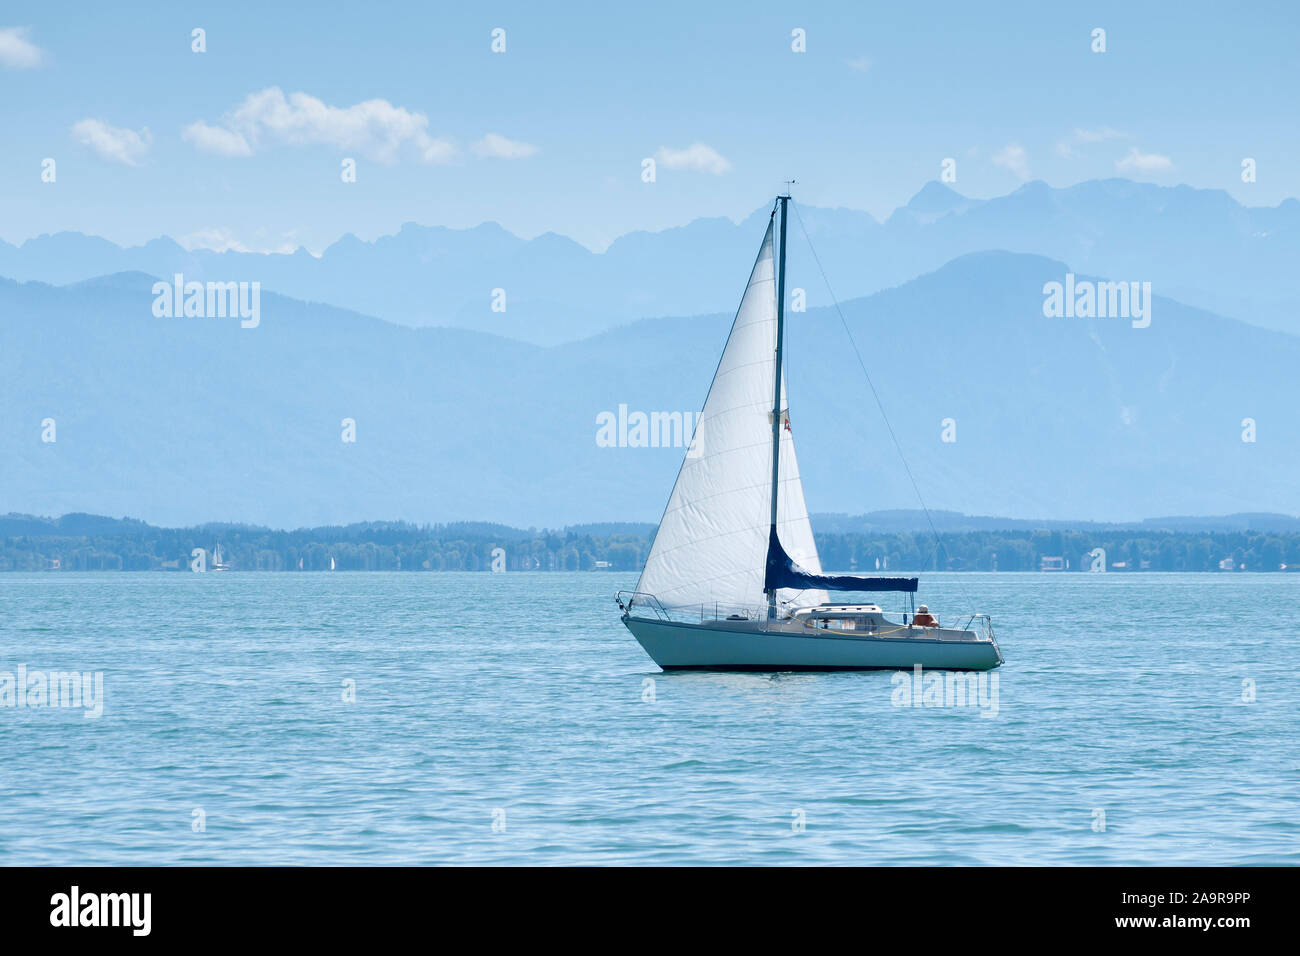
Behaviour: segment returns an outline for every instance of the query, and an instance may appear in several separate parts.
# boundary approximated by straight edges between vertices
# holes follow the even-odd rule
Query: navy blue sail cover
[[[785,588],[790,589],[815,589],[870,592],[881,591],[916,592],[918,588],[918,577],[874,577],[855,575],[831,575],[808,572],[793,561],[780,542],[775,526],[771,526],[770,531],[764,589],[768,591]]]

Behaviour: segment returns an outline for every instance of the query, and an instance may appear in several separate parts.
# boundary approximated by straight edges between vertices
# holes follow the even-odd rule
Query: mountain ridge
[[[203,519],[319,526],[387,516],[438,523],[480,514],[510,525],[657,520],[683,456],[682,448],[599,445],[597,416],[626,408],[695,414],[701,405],[733,312],[644,320],[579,340],[546,347],[461,328],[412,328],[330,306],[265,293],[259,327],[244,330],[237,319],[164,319],[153,316],[152,278],[135,273],[71,287],[0,280],[0,455],[0,508],[27,512],[133,514],[156,524],[187,525]],[[1154,296],[1150,327],[1136,329],[1125,319],[1062,319],[1043,316],[1043,283],[1062,280],[1065,265],[1039,256],[988,252],[963,257],[896,287],[840,305],[928,505],[973,515],[1063,515],[1115,523],[1151,514],[1292,513],[1300,458],[1300,424],[1290,412],[1300,340]],[[787,371],[807,501],[815,514],[913,507],[917,501],[834,309],[816,307],[788,316]],[[1246,418],[1258,421],[1258,441],[1242,442]],[[57,421],[56,442],[41,441],[45,419]],[[355,422],[357,442],[343,441],[344,419]],[[942,437],[951,418],[955,442]]]
[[[346,233],[315,257],[300,247],[292,253],[188,250],[166,236],[129,248],[76,232],[44,234],[15,245],[0,242],[0,276],[59,285],[132,269],[166,277],[180,271],[189,278],[261,282],[265,290],[383,317],[400,324],[468,327],[546,345],[572,341],[647,315],[707,314],[735,309],[736,272],[747,268],[769,208],[765,204],[737,223],[724,217],[703,218],[655,232],[634,231],[619,237],[599,254],[553,231],[525,240],[492,221],[463,229],[404,222],[395,233],[367,241]],[[928,183],[882,223],[865,211],[804,207],[791,231],[790,284],[804,288],[810,306],[830,304],[799,227],[805,224],[839,296],[855,299],[907,281],[966,253],[994,249],[1043,255],[1068,263],[1074,271],[1124,280],[1150,281],[1158,293],[1263,327],[1300,333],[1300,276],[1292,266],[1300,257],[1300,201],[1291,198],[1273,206],[1243,206],[1222,190],[1167,187],[1110,177],[1057,188],[1035,180],[1004,196],[974,200],[939,182]]]

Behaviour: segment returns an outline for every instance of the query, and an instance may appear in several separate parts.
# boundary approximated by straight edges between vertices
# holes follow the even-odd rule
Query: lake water
[[[634,579],[606,573],[542,574],[88,574],[0,575],[0,669],[103,671],[104,701],[98,720],[73,709],[0,707],[0,862],[8,864],[677,863],[854,864],[1300,864],[1300,576],[1273,574],[930,574],[919,597],[941,612],[962,606],[991,613],[1007,662],[998,672],[997,716],[973,707],[899,708],[890,672],[764,674],[661,673],[621,625],[611,595]]]

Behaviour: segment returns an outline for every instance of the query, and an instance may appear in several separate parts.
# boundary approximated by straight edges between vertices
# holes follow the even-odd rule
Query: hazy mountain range
[[[168,278],[179,272],[192,280],[260,281],[264,290],[358,311],[402,324],[452,326],[548,345],[578,339],[645,317],[733,311],[770,207],[764,206],[738,225],[727,219],[700,219],[674,230],[629,233],[598,254],[555,233],[524,241],[492,222],[462,230],[406,224],[397,233],[368,243],[348,234],[315,257],[302,249],[290,255],[188,250],[166,236],[130,249],[71,231],[37,237],[15,246],[0,242],[0,276],[62,284],[130,270]],[[1127,281],[1151,282],[1156,293],[1260,326],[1300,333],[1300,202],[1290,198],[1276,207],[1243,207],[1223,191],[1158,186],[1114,178],[1058,189],[1032,181],[1009,195],[987,200],[968,199],[940,183],[930,183],[882,224],[866,212],[805,207],[800,213],[838,298],[854,298],[898,285],[966,253],[995,249],[1044,255],[1067,263],[1074,271]],[[791,223],[790,284],[805,290],[811,306],[830,302],[797,220]],[[504,311],[493,311],[493,290],[504,289]]]
[[[725,313],[642,321],[548,348],[470,330],[410,327],[264,292],[259,327],[244,330],[236,319],[154,317],[151,275],[130,272],[63,287],[0,280],[0,510],[40,514],[79,512],[126,515],[173,527],[223,519],[286,528],[397,518],[420,522],[478,519],[553,528],[586,521],[657,522],[683,454],[682,448],[598,447],[596,419],[604,411],[698,411],[761,234],[760,223],[750,223],[743,256],[700,253],[693,273],[726,288]],[[1156,296],[1148,329],[1121,319],[1048,319],[1043,314],[1043,286],[1079,266],[1032,255],[992,252],[962,257],[898,287],[844,303],[844,311],[925,499],[932,508],[1011,517],[1132,521],[1159,514],[1295,513],[1300,439],[1294,384],[1300,340]],[[829,514],[918,507],[836,312],[814,308],[791,315],[787,350],[792,418],[810,510]],[[341,441],[345,417],[356,422],[356,443]],[[1245,418],[1256,420],[1256,442],[1242,442]],[[46,418],[56,421],[56,442],[40,440]],[[946,418],[955,420],[955,443],[941,441]]]

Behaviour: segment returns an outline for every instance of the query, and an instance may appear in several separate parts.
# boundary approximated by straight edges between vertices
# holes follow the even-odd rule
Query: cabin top
[[[862,605],[820,605],[809,608],[805,608],[795,612],[796,616],[805,615],[821,618],[834,618],[860,615],[866,613],[882,613],[882,609],[878,605],[872,604]]]

